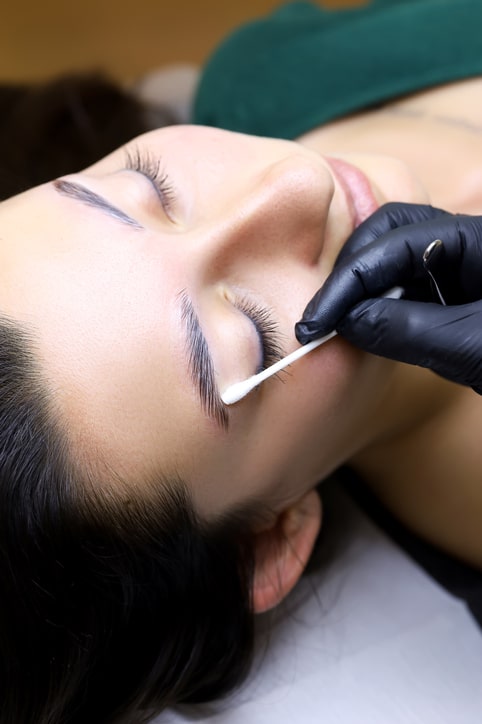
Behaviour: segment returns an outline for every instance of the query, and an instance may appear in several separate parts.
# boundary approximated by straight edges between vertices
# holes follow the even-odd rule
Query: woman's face
[[[344,241],[358,223],[386,199],[421,200],[419,191],[406,169],[397,162],[382,157],[344,156],[345,161],[326,159],[296,143],[246,136],[202,127],[175,126],[144,135],[119,150],[83,172],[31,190],[0,204],[0,311],[31,326],[37,331],[42,362],[59,410],[75,443],[110,473],[127,481],[175,475],[187,480],[200,510],[209,515],[254,497],[278,508],[309,488],[369,441],[371,426],[380,405],[392,365],[386,361],[362,354],[337,337],[232,407],[224,409],[218,394],[228,385],[252,375],[275,358],[297,348],[293,327],[307,302],[326,277]]]

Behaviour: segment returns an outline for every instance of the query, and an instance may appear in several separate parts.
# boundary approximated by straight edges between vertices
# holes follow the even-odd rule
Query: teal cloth
[[[366,6],[334,11],[306,2],[290,3],[268,16],[245,25],[225,40],[208,62],[202,74],[194,105],[194,122],[253,134],[293,139],[319,125],[351,113],[427,87],[482,74],[482,0],[375,0]]]

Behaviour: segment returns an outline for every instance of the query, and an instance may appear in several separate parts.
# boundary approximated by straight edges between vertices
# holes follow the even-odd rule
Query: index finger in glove
[[[311,300],[304,311],[302,319],[296,326],[296,336],[303,344],[332,330],[352,307],[366,298],[378,296],[394,285],[403,286],[415,280],[426,276],[423,260],[424,251],[433,240],[439,238],[443,240],[447,263],[459,264],[466,254],[466,244],[467,230],[482,237],[482,223],[480,217],[460,216],[443,214],[416,224],[398,227],[337,262],[334,269],[323,286]],[[482,256],[482,245],[473,244],[470,249]]]

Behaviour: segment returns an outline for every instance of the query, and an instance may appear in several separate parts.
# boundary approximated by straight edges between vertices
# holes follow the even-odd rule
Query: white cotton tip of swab
[[[250,392],[265,380],[288,366],[297,360],[336,336],[337,332],[333,331],[325,336],[315,340],[300,347],[263,371],[244,380],[233,384],[226,388],[221,395],[222,402],[226,405],[232,405],[244,398]],[[385,298],[399,299],[403,293],[402,287],[394,287],[381,296]]]
[[[256,383],[252,384],[252,377],[246,380],[230,385],[221,395],[222,402],[226,405],[231,405],[241,400],[252,390]]]

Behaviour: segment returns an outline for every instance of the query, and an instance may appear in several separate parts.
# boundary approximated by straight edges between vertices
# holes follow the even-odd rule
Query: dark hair
[[[92,466],[82,466],[55,409],[55,398],[39,366],[34,335],[0,315],[0,724],[82,724],[144,722],[170,704],[215,699],[241,680],[251,657],[253,628],[249,590],[253,563],[248,509],[208,525],[197,517],[186,487],[180,480],[112,481],[110,487],[95,477]],[[148,108],[107,79],[92,75],[60,78],[44,85],[0,87],[0,199],[87,165],[142,132],[174,121],[167,110]]]
[[[223,694],[239,681],[250,662],[253,634],[250,587],[253,563],[247,515],[231,515],[208,526],[197,517],[185,486],[179,479],[147,486],[115,482],[109,487],[78,471],[79,466],[72,463],[68,439],[60,427],[47,383],[43,381],[31,335],[5,318],[0,323],[0,724],[82,724],[100,722],[144,722],[170,704],[205,701]]]
[[[141,102],[134,93],[122,88],[110,79],[98,73],[65,75],[44,83],[0,86],[0,200],[64,174],[74,172],[93,163],[141,133],[176,122],[173,112],[161,104],[154,106]]]

